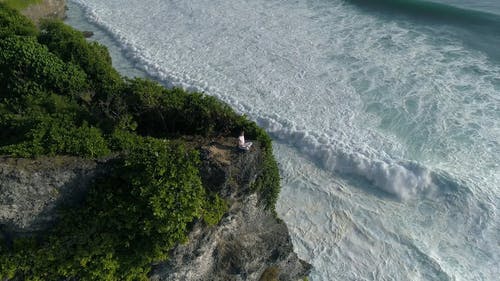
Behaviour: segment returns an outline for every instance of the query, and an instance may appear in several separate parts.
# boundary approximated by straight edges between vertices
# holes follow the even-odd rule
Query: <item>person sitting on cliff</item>
[[[244,131],[241,131],[239,136],[238,139],[238,148],[241,150],[249,151],[253,143],[251,142],[245,142]]]

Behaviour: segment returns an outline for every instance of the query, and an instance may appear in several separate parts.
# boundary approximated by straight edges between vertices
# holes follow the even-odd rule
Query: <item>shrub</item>
[[[18,12],[8,6],[12,6],[11,3],[4,3],[0,2],[0,39],[4,39],[9,36],[17,35],[22,36],[36,36],[38,33],[38,31],[32,22],[27,18],[23,16]],[[8,2],[13,2],[12,0]]]
[[[227,203],[216,194],[209,197],[211,197],[212,198],[207,198],[205,206],[203,212],[203,221],[209,225],[215,225],[219,223],[225,213],[227,212],[228,208]]]
[[[112,66],[111,58],[106,47],[95,42],[87,42],[82,33],[56,20],[46,20],[41,25],[41,31],[38,39],[40,43],[48,47],[49,50],[65,62],[77,65],[87,74],[90,84],[96,95],[96,99],[109,102],[112,97],[120,93],[123,81],[120,75]]]
[[[23,9],[27,7],[32,4],[35,4],[41,2],[41,0],[3,0],[4,4],[14,9],[19,10]]]
[[[2,262],[0,277],[16,275],[27,280],[58,280],[64,278],[77,278],[81,280],[146,280],[151,263],[166,259],[169,251],[175,244],[185,240],[188,224],[205,212],[205,193],[197,170],[198,158],[196,151],[188,150],[182,143],[137,137],[129,149],[124,159],[118,162],[110,176],[100,180],[91,188],[83,208],[66,210],[58,225],[56,225],[49,236],[41,241],[23,238],[18,240],[12,249],[1,255]]]
[[[111,58],[106,47],[95,42],[89,42],[83,37],[82,33],[56,20],[47,20],[41,23],[41,30],[38,41],[48,47],[49,50],[56,55],[63,61],[71,65],[77,65],[87,76],[91,91],[83,92],[81,96],[86,105],[90,107],[93,113],[93,119],[91,123],[99,123],[99,125],[105,132],[109,133],[113,131],[114,127],[128,119],[125,105],[123,103],[123,94],[124,80],[120,75],[112,66]]]
[[[0,75],[0,98],[4,98],[11,97],[15,98],[20,95],[32,94],[42,89],[45,89],[60,94],[71,95],[75,95],[84,91],[87,89],[86,74],[72,64],[66,64],[53,54],[49,52],[47,48],[37,42],[35,38],[14,36],[6,38],[0,41]]]
[[[12,125],[15,121],[10,123],[14,128],[6,131],[18,131],[27,130],[23,136],[18,136],[17,143],[6,145],[0,148],[0,153],[21,157],[33,157],[43,155],[55,155],[62,154],[89,157],[90,158],[101,157],[110,153],[107,143],[99,129],[91,126],[85,120],[80,126],[76,126],[69,115],[55,114],[53,115],[47,115],[29,116],[25,119],[17,120],[17,124]]]
[[[129,112],[137,125],[137,130],[140,134],[158,137],[167,137],[181,134],[216,135],[236,135],[240,130],[244,130],[248,138],[257,140],[262,146],[264,159],[263,170],[254,185],[254,189],[259,192],[267,208],[273,210],[280,191],[280,183],[279,170],[272,152],[272,141],[266,132],[244,116],[238,115],[227,105],[213,97],[198,93],[188,93],[181,89],[165,89],[155,82],[142,79],[128,80],[124,96]]]
[[[127,110],[131,115],[137,125],[138,134],[159,137],[167,137],[183,134],[194,135],[235,135],[243,129],[248,138],[257,140],[262,146],[264,159],[262,172],[254,185],[254,189],[261,194],[261,198],[265,203],[267,208],[273,210],[280,191],[280,183],[279,170],[272,152],[272,141],[266,132],[244,116],[238,115],[227,105],[213,97],[198,93],[189,93],[179,88],[165,89],[155,82],[142,79],[128,80],[124,96],[128,107]]]

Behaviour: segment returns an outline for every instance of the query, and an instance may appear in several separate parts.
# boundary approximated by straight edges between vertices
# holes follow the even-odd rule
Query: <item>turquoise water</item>
[[[500,15],[500,2],[496,0],[436,0],[432,2],[434,2],[448,5],[460,8],[485,12]]]
[[[397,20],[428,27],[435,30],[438,26],[446,28],[446,33],[460,39],[465,44],[470,47],[481,51],[498,62],[500,61],[500,51],[496,46],[500,45],[500,1],[479,1],[457,0],[424,1],[414,0],[347,0],[346,2],[353,4],[359,9],[367,13],[376,15],[381,19],[389,21]],[[436,34],[437,38],[442,34]]]
[[[270,133],[275,141],[275,153],[281,167],[283,186],[277,208],[278,213],[288,224],[296,250],[300,257],[315,265],[310,280],[495,280],[499,274],[500,226],[498,211],[500,200],[500,72],[498,3],[483,1],[452,1],[428,2],[395,0],[363,1],[315,0],[311,1],[235,0],[190,1],[130,0],[125,6],[122,1],[74,0],[70,4],[70,24],[97,32],[96,39],[110,46],[114,63],[124,74],[152,77],[169,86],[175,85],[217,96],[256,121]]]

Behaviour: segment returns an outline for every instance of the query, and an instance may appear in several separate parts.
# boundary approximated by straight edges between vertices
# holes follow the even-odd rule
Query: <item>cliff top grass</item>
[[[19,238],[13,241],[3,241],[0,228],[0,278],[18,278],[22,280],[146,280],[151,264],[167,259],[169,251],[184,240],[192,222],[201,220],[208,224],[216,224],[225,212],[226,204],[219,196],[205,189],[202,185],[199,173],[199,152],[184,141],[183,136],[211,137],[234,136],[243,129],[249,138],[257,140],[263,153],[263,170],[253,186],[267,207],[273,211],[279,190],[279,175],[269,136],[253,122],[233,111],[230,107],[213,97],[200,93],[188,93],[181,89],[166,89],[154,81],[123,77],[114,69],[106,47],[94,42],[87,42],[81,33],[57,21],[46,21],[38,28],[29,20],[7,5],[0,2],[0,155],[29,158],[66,155],[92,159],[114,155],[119,155],[105,178],[100,178],[91,186],[82,207],[62,210],[60,219],[52,229],[36,237]]]
[[[14,9],[18,10],[22,10],[33,4],[37,4],[42,2],[42,0],[0,0],[0,2],[2,2],[6,4],[8,6]]]

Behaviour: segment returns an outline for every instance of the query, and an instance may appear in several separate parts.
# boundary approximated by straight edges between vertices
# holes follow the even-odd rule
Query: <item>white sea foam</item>
[[[489,259],[484,256],[488,249],[495,248],[495,212],[490,208],[481,207],[476,199],[462,192],[452,192],[441,198],[426,198],[416,201],[399,202],[366,195],[358,190],[350,188],[349,184],[332,177],[327,171],[316,169],[314,164],[301,157],[290,157],[293,153],[293,148],[277,143],[274,148],[279,159],[290,158],[288,162],[282,164],[281,169],[285,172],[284,185],[277,208],[279,213],[288,224],[292,232],[295,245],[301,257],[312,262],[315,268],[311,280],[494,280],[487,272],[495,272],[494,265],[499,256],[491,251]],[[464,243],[462,234],[468,237],[489,237],[472,243],[476,247],[487,250],[458,250],[457,246]],[[471,259],[482,259],[484,264],[472,270],[466,266]]]
[[[384,191],[403,199],[415,198],[419,194],[428,194],[435,190],[436,186],[432,182],[431,174],[428,169],[416,163],[408,163],[396,162],[391,160],[373,159],[374,151],[365,150],[351,151],[346,144],[333,141],[329,141],[324,137],[318,135],[313,132],[309,132],[292,127],[286,128],[283,125],[291,122],[283,122],[276,121],[270,118],[265,118],[259,117],[257,121],[259,125],[267,129],[274,139],[293,145],[301,152],[309,157],[326,170],[346,175],[353,175],[361,177],[367,180]]]
[[[279,162],[297,162],[303,155],[330,174],[344,175],[363,182],[344,182],[334,185],[341,193],[327,191],[328,182],[316,183],[317,172],[312,167],[305,172],[294,166],[283,170],[285,177],[284,195],[291,206],[301,206],[293,192],[304,193],[307,201],[329,192],[328,201],[318,205],[316,211],[281,211],[292,228],[295,241],[304,245],[299,252],[318,267],[314,280],[398,280],[477,279],[492,280],[497,274],[491,265],[500,260],[493,249],[497,249],[499,219],[497,215],[500,198],[496,183],[500,182],[499,160],[500,118],[500,69],[479,52],[467,48],[444,27],[414,26],[410,23],[380,20],[360,12],[341,1],[199,1],[194,3],[187,1],[133,0],[124,5],[119,1],[73,0],[84,8],[89,19],[103,28],[116,40],[128,57],[151,75],[170,86],[179,86],[216,96],[259,123],[280,143],[292,145],[293,150],[278,150]],[[342,206],[335,218],[349,223],[358,235],[340,237],[336,231],[319,227],[332,222],[320,212],[330,209],[334,201]],[[370,193],[346,193],[345,187],[352,185],[378,189],[404,200],[382,200]],[[290,180],[298,173],[304,173],[301,181],[305,187],[285,192],[296,185]],[[339,263],[340,259],[348,260],[353,264]],[[436,210],[436,216],[424,209]],[[462,228],[454,228],[458,221]],[[317,231],[308,231],[307,225]]]

